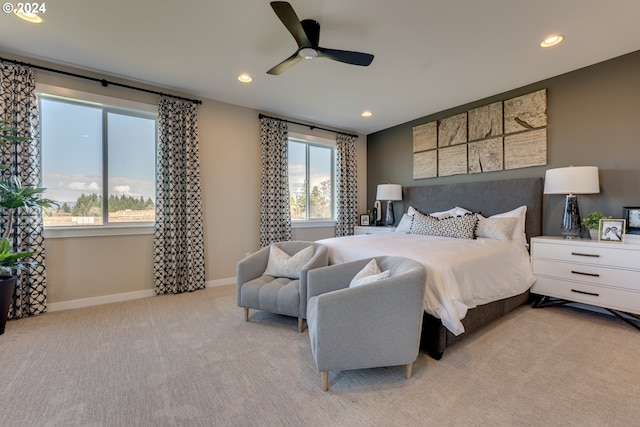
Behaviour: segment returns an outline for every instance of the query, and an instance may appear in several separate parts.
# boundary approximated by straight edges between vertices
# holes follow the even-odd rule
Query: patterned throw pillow
[[[274,245],[271,245],[266,269],[263,275],[275,277],[285,277],[291,279],[299,279],[301,269],[313,256],[315,252],[315,248],[311,246],[303,249],[291,256],[281,249]]]
[[[476,214],[469,214],[462,216],[440,219],[436,218],[416,212],[412,223],[411,230],[411,234],[419,234],[446,237],[470,239],[474,239],[476,226],[478,222],[478,218]]]
[[[477,225],[476,232],[477,237],[485,238],[504,241],[508,241],[512,240],[513,233],[519,219],[514,217],[494,218],[486,218],[480,217]]]

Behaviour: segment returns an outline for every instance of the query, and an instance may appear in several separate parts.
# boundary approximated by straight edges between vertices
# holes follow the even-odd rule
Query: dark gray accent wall
[[[394,183],[406,186],[428,185],[529,177],[544,177],[546,169],[569,166],[599,166],[601,194],[578,196],[582,217],[594,209],[621,219],[623,206],[640,206],[640,50],[623,56],[500,94],[428,116],[368,135],[367,162],[367,206],[373,207],[377,183]],[[414,180],[412,173],[412,126],[440,119],[497,101],[529,93],[543,88],[547,88],[548,118],[547,137],[548,165],[515,170]],[[545,195],[543,203],[543,234],[559,236],[564,200],[563,195]],[[395,202],[396,219],[400,218],[399,212],[406,208],[402,202]],[[459,202],[464,208],[464,201]]]

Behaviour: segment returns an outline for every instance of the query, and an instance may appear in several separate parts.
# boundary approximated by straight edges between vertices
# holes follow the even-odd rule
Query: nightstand
[[[373,234],[384,233],[395,232],[396,227],[392,226],[354,226],[354,235]]]
[[[535,306],[540,306],[571,302],[583,303],[604,308],[640,330],[638,325],[619,313],[624,312],[638,321],[640,312],[640,243],[611,243],[588,240],[569,240],[559,237],[537,237],[531,239],[531,256],[533,271],[537,279],[531,290],[532,294],[537,294],[543,297]],[[560,302],[548,302],[550,297],[559,298]]]

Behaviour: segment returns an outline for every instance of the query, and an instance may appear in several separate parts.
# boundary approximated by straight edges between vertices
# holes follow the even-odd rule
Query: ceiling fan
[[[363,66],[367,66],[373,61],[374,55],[358,52],[323,48],[319,46],[319,39],[320,25],[316,20],[307,19],[300,21],[292,7],[288,2],[282,1],[274,1],[270,3],[274,11],[279,18],[294,38],[298,46],[298,48],[294,54],[269,70],[267,74],[279,75],[296,63],[304,59],[325,58],[349,64]]]

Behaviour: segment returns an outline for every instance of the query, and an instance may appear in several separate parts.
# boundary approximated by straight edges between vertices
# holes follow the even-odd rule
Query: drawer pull
[[[576,256],[580,256],[589,257],[599,258],[601,256],[598,254],[588,254],[584,253],[572,252],[571,254]]]
[[[571,273],[581,275],[595,277],[600,277],[600,275],[596,273],[584,273],[586,272],[573,271],[572,269]]]
[[[571,289],[571,292],[573,292],[586,295],[594,296],[598,297],[599,295],[598,293],[594,293],[590,292],[582,291],[574,289]]]

